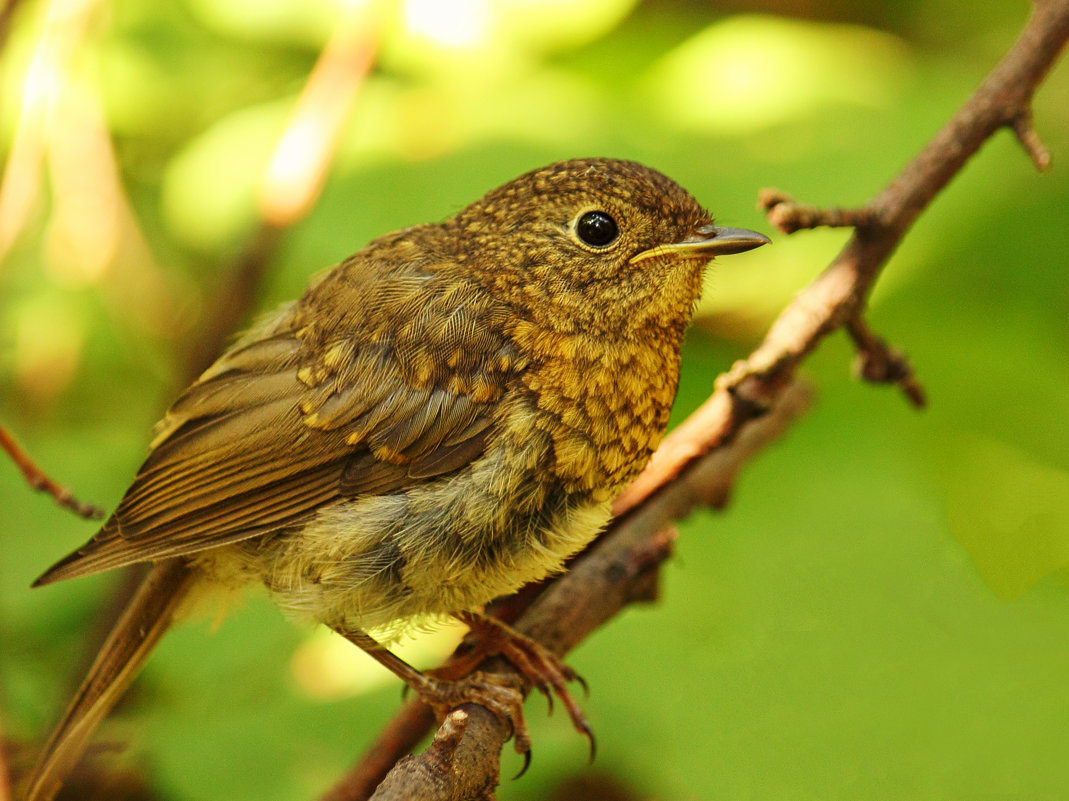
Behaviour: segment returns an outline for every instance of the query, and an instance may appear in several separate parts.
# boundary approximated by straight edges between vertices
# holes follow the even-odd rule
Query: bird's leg
[[[361,630],[348,630],[338,627],[335,631],[357,646],[405,682],[442,720],[453,709],[465,703],[473,703],[483,706],[510,724],[513,732],[515,750],[529,759],[530,738],[522,712],[523,696],[517,683],[511,682],[509,676],[501,675],[491,679],[491,674],[476,672],[458,679],[446,679],[428,675],[416,669]]]
[[[580,676],[539,642],[522,634],[497,618],[473,612],[458,612],[453,615],[480,637],[472,650],[433,673],[435,677],[445,679],[466,675],[491,654],[499,654],[511,662],[524,677],[546,697],[552,711],[553,695],[557,696],[566,708],[575,728],[589,739],[590,745],[590,759],[594,758],[596,746],[592,729],[581,709],[568,690],[567,683],[575,680],[586,690],[586,684]]]

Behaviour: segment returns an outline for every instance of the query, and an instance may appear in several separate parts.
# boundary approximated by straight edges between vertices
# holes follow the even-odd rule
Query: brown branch
[[[424,754],[403,758],[379,786],[373,797],[379,801],[492,801],[498,780],[500,749],[509,735],[509,726],[480,705],[466,704],[448,715]]]
[[[103,510],[94,505],[78,501],[68,489],[51,479],[18,444],[10,433],[0,424],[0,447],[6,452],[23,475],[32,490],[47,492],[62,507],[70,510],[81,517],[89,519],[99,519],[103,517]]]
[[[758,348],[717,380],[711,399],[666,438],[646,471],[615,503],[618,520],[569,570],[540,594],[530,593],[533,603],[515,626],[561,656],[636,597],[635,586],[645,587],[641,597],[648,597],[650,554],[657,550],[657,533],[701,503],[723,504],[740,468],[802,411],[807,395],[793,376],[799,364],[829,334],[847,325],[862,354],[864,372],[899,385],[916,404],[924,397],[906,360],[869,330],[859,318],[875,279],[912,222],[987,139],[1004,126],[1014,131],[1037,166],[1045,168],[1050,158],[1031,125],[1031,97],[1069,39],[1069,0],[1039,0],[1019,39],[958,112],[888,187],[860,209],[826,211],[793,205],[782,193],[764,194],[772,217],[796,228],[830,224],[852,225],[856,232],[830,266],[781,313]],[[435,747],[397,763],[374,798],[491,798],[497,780],[499,752],[507,737],[504,726],[483,708],[467,706],[468,724],[458,743],[451,741],[447,754]],[[334,801],[362,800],[378,778],[365,760],[327,797]],[[411,749],[413,742],[402,743],[391,728],[392,745]],[[378,766],[391,744],[380,738]],[[454,782],[445,786],[427,777],[451,776]],[[352,795],[337,791],[344,787],[355,789]],[[497,663],[495,669],[510,671],[510,666]]]
[[[758,408],[777,392],[777,386],[824,337],[859,316],[878,273],[916,217],[992,134],[1006,126],[1015,131],[1036,163],[1044,166],[1050,160],[1031,127],[1031,102],[1035,90],[1061,52],[1069,35],[1069,0],[1039,1],[1020,38],[948,123],[881,193],[864,206],[854,234],[832,264],[780,314],[760,347],[718,382],[718,392],[728,392],[732,398]],[[782,201],[782,193],[765,195],[765,200]],[[779,204],[773,201],[770,216]]]

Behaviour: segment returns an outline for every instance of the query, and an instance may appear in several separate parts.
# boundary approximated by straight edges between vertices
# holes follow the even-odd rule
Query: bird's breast
[[[572,491],[588,492],[596,500],[610,500],[643,468],[662,437],[678,385],[679,369],[678,344],[669,342],[609,342],[590,336],[519,330],[523,351],[531,355],[531,366],[521,378],[537,411],[533,424],[552,441],[549,468]]]

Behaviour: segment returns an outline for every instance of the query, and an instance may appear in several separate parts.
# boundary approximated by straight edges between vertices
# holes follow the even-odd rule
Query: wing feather
[[[523,367],[503,331],[502,310],[478,288],[436,279],[434,273],[396,277],[396,269],[357,255],[312,286],[302,299],[245,336],[178,399],[159,428],[153,449],[112,517],[87,544],[55,565],[36,582],[41,584],[138,562],[187,554],[306,522],[321,507],[366,495],[390,493],[464,468],[481,455],[494,430],[494,402]],[[408,309],[409,322],[393,319],[397,309]],[[361,289],[366,305],[352,303],[354,290]]]

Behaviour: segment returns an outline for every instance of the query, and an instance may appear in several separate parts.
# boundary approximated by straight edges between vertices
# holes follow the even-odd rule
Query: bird
[[[259,319],[179,396],[155,429],[147,457],[111,517],[87,543],[57,562],[34,582],[35,587],[139,563],[152,567],[117,621],[28,778],[27,801],[51,800],[105,717],[171,624],[207,597],[260,583],[288,616],[334,629],[388,667],[441,714],[464,700],[482,702],[511,722],[518,750],[529,747],[516,690],[482,676],[445,680],[415,670],[386,646],[415,622],[455,616],[474,627],[502,627],[479,613],[487,602],[556,572],[607,525],[612,498],[643,468],[664,434],[678,385],[683,337],[701,292],[705,267],[713,257],[748,251],[771,241],[755,231],[718,226],[695,198],[672,179],[635,161],[583,157],[551,164],[507,182],[442,222],[417,225],[381,236],[332,268],[313,276],[302,295]],[[569,679],[575,675],[537,653],[532,661]],[[538,650],[516,633],[512,647]]]

